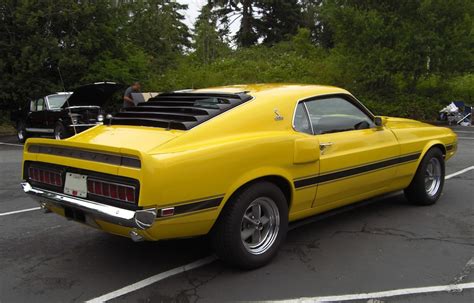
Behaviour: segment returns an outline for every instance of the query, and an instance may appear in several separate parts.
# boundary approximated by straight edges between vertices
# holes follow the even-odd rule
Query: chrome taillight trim
[[[77,148],[62,147],[43,144],[32,144],[28,146],[28,152],[32,153],[36,153],[52,155],[73,158],[90,161],[98,162],[120,166],[123,166],[135,168],[141,168],[141,162],[138,157],[130,156],[126,156],[115,154],[95,151]]]
[[[89,188],[88,190],[88,194],[92,194],[92,195],[123,202],[137,204],[136,187],[131,185],[120,183],[107,181],[105,180],[88,177],[87,182],[91,181],[92,182],[96,182],[104,184],[104,183],[117,186],[117,187],[122,187],[129,188],[133,190],[134,201],[131,201],[120,199],[119,196],[118,188],[116,193],[117,195],[117,198],[114,198],[109,195],[109,196],[101,194],[97,194],[96,192],[89,192]],[[102,187],[102,191],[103,193],[103,189]]]

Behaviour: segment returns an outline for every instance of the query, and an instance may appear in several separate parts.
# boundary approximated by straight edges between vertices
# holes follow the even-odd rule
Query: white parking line
[[[106,294],[99,297],[88,300],[86,303],[91,303],[104,302],[121,296],[126,294],[140,289],[172,276],[206,265],[216,260],[216,256],[209,256],[183,266],[169,270],[145,279],[112,292]]]
[[[465,140],[474,140],[474,137],[458,137],[458,139]]]
[[[471,166],[456,172],[448,175],[444,177],[446,178],[444,179],[450,179],[454,177],[462,174],[467,172],[471,170],[474,170],[474,166]]]
[[[14,146],[23,147],[23,145],[21,144],[17,144],[2,142],[0,142],[0,145]]]
[[[455,133],[463,133],[474,134],[474,131],[464,131],[454,130]]]
[[[15,214],[26,212],[32,211],[39,210],[42,208],[40,207],[34,207],[36,208],[32,208],[20,210],[3,213],[0,213],[0,217],[3,216],[5,216]]]
[[[474,282],[470,282],[472,283],[455,284],[436,286],[413,288],[400,289],[385,291],[369,293],[354,294],[342,295],[331,296],[311,297],[287,300],[273,301],[274,302],[303,303],[304,302],[339,302],[344,301],[359,300],[374,299],[409,295],[429,293],[442,292],[459,292],[465,289],[470,289],[474,288]]]

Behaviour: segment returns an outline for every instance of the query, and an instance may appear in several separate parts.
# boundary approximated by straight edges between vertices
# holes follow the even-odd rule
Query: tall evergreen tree
[[[273,45],[274,44],[289,38],[297,33],[298,29],[302,24],[302,7],[298,0],[287,0],[283,1],[279,0],[257,0],[257,5],[260,9],[261,19],[259,25],[258,34],[262,37],[265,44]]]
[[[134,44],[140,47],[153,56],[158,66],[162,69],[175,59],[177,55],[182,54],[186,48],[190,47],[190,35],[189,30],[184,21],[184,16],[181,11],[187,9],[187,5],[180,4],[176,1],[166,0],[142,0],[133,2],[128,5],[130,13],[130,19],[127,25],[128,29],[128,37]]]
[[[248,0],[209,0],[208,2],[210,7],[216,8],[217,12],[224,27],[228,27],[235,22],[240,21],[240,27],[235,37],[236,44],[240,47],[248,47],[257,43],[259,38],[258,30],[259,26],[259,21],[256,15],[256,1]]]
[[[212,11],[209,5],[202,6],[202,8],[194,26],[194,40],[193,47],[195,51],[194,54],[197,57],[198,61],[206,64],[210,63],[220,56],[222,56],[228,49],[228,47],[224,40],[225,39],[217,29],[217,16]]]

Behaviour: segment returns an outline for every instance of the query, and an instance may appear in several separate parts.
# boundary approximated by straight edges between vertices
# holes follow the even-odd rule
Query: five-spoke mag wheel
[[[268,250],[273,244],[278,234],[280,222],[279,210],[274,201],[266,197],[260,197],[253,201],[248,207],[243,216],[241,226],[241,237],[244,247],[252,254],[261,254]]]
[[[439,148],[435,147],[427,151],[421,162],[411,183],[404,191],[407,198],[411,203],[419,205],[430,205],[435,203],[441,195],[444,183],[445,171],[445,167],[444,156],[442,152]]]
[[[265,180],[251,184],[240,190],[227,202],[218,219],[211,233],[212,244],[219,258],[242,269],[253,269],[267,264],[277,253],[279,248],[286,236],[288,225],[288,203],[286,197],[278,186]]]

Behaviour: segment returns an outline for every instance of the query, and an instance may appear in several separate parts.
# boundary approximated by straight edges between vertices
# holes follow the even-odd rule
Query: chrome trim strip
[[[25,130],[29,132],[46,133],[53,133],[54,131],[54,129],[50,129],[36,128],[25,128]]]
[[[135,168],[141,168],[141,160],[137,157],[131,156],[127,156],[83,149],[42,144],[32,144],[28,146],[28,152],[33,153],[38,153],[72,158],[109,164],[120,166],[125,166]]]
[[[72,124],[68,126],[70,127],[91,127],[99,125],[100,125],[104,124],[101,122],[96,122],[98,123],[81,124]]]
[[[83,106],[73,106],[65,107],[65,109],[74,109],[89,108],[100,108],[100,106],[90,105],[85,105]]]
[[[155,208],[134,211],[103,204],[96,202],[87,200],[58,193],[42,189],[34,188],[27,182],[23,182],[21,185],[25,193],[26,193],[34,197],[40,205],[49,204],[62,207],[69,207],[80,210],[95,219],[99,219],[110,223],[128,227],[137,228],[143,230],[151,227],[155,221],[157,213]]]

